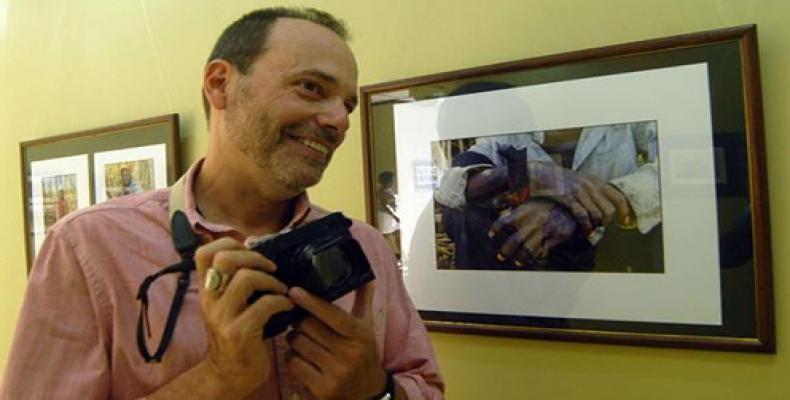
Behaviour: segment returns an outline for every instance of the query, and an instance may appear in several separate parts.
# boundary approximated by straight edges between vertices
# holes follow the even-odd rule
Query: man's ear
[[[205,67],[204,71],[203,92],[207,100],[212,108],[220,110],[226,108],[228,96],[228,83],[234,67],[226,60],[216,59],[209,62]]]

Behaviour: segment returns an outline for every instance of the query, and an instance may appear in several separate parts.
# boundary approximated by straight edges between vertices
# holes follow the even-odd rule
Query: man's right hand
[[[530,190],[532,196],[549,198],[567,207],[585,232],[589,232],[596,227],[609,225],[617,219],[618,223],[629,225],[633,216],[633,212],[627,199],[617,188],[605,181],[595,176],[564,168],[553,163],[541,162],[530,162],[529,167]]]
[[[287,287],[271,275],[277,269],[274,263],[260,254],[246,248],[242,243],[230,238],[221,238],[199,248],[195,255],[197,274],[200,280],[199,299],[206,326],[209,345],[208,353],[204,362],[217,379],[226,383],[239,397],[243,397],[267,380],[272,372],[272,365],[269,344],[263,340],[263,327],[274,314],[292,309],[294,305],[286,295]],[[205,289],[204,282],[209,268],[214,268],[226,274],[230,279],[222,292]],[[246,301],[254,291],[264,291],[272,293],[263,296],[250,305]],[[227,398],[237,397],[227,392]]]

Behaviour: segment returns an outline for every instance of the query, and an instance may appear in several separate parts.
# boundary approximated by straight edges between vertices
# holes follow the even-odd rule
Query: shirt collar
[[[213,236],[220,234],[232,234],[237,231],[232,227],[227,225],[219,224],[208,221],[198,210],[194,193],[194,187],[204,159],[202,158],[191,165],[185,175],[184,184],[184,212],[193,228],[198,232],[206,232]],[[287,230],[296,227],[305,222],[314,219],[310,217],[312,209],[306,192],[303,193],[294,198],[294,205],[292,219],[283,230]]]

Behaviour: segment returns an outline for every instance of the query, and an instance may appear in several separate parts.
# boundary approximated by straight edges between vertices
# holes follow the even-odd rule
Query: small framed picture
[[[94,184],[96,192],[96,202],[99,203],[109,199],[135,193],[162,188],[168,186],[167,177],[166,148],[164,143],[95,153],[94,158]]]
[[[46,231],[56,222],[71,212],[90,205],[90,199],[88,159],[86,154],[35,161],[30,164],[31,193],[30,206],[32,213],[32,232],[34,248],[38,249],[43,241]]]
[[[166,187],[179,176],[179,151],[178,114],[171,114],[162,116],[24,142],[20,144],[23,182],[25,227],[28,273],[49,228],[59,220],[73,211],[120,196]]]

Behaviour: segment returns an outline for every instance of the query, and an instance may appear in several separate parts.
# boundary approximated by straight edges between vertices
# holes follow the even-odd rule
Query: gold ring
[[[212,267],[207,270],[205,278],[204,289],[212,291],[218,294],[223,292],[227,284],[230,279],[230,275],[216,268]]]

